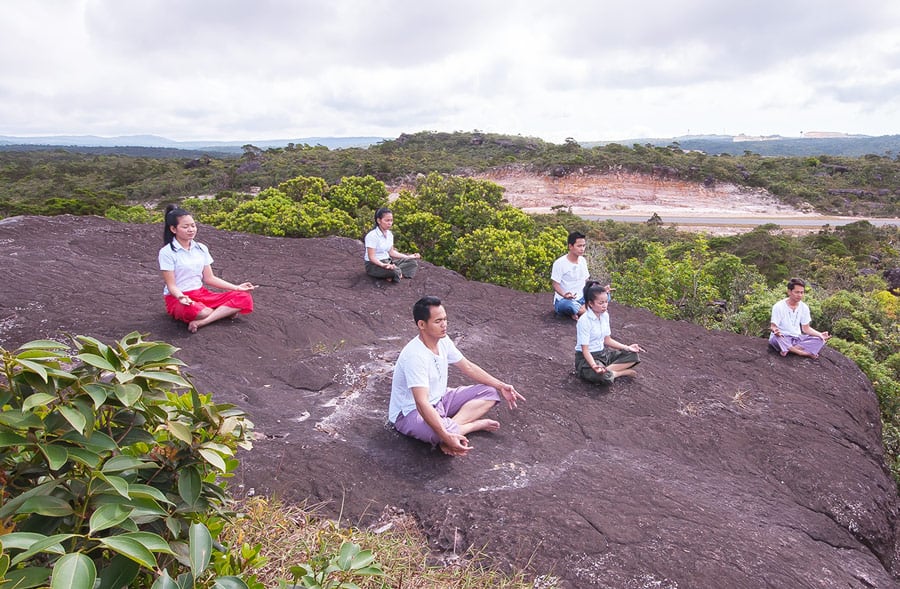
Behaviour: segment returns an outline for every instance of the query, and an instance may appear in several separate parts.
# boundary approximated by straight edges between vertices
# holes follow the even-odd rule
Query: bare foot
[[[622,370],[613,372],[615,378],[628,377],[633,377],[637,375],[636,371],[632,369],[626,369]]]
[[[461,426],[460,431],[464,431],[467,434],[476,431],[497,431],[500,427],[500,423],[494,420],[488,419],[479,419],[468,423]]]
[[[194,320],[196,321],[191,321],[188,325],[188,329],[190,333],[196,333],[200,327],[199,322],[200,321]]]

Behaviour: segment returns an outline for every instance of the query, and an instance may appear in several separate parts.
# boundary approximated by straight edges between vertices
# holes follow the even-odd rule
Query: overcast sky
[[[397,136],[402,132],[475,130],[532,136],[555,142],[705,134],[798,135],[812,130],[880,135],[900,133],[900,2],[893,0],[752,0],[629,0],[500,0],[0,0],[0,135],[158,135],[177,140],[255,140],[329,136]]]

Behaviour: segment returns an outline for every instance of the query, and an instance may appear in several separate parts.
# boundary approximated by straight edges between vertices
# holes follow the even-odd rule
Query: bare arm
[[[801,325],[801,329],[805,334],[813,336],[818,337],[824,341],[826,341],[831,337],[828,331],[820,332],[812,328],[810,324],[804,324],[806,325]]]
[[[564,291],[560,283],[554,280],[551,280],[553,287],[554,291],[562,297],[568,299],[572,299],[576,298],[574,293]]]
[[[525,398],[518,393],[512,385],[504,382],[491,375],[479,366],[465,358],[455,364],[463,373],[466,376],[477,383],[494,387],[499,391],[501,396],[506,400],[510,409],[516,408],[518,400],[525,400]]]
[[[390,251],[389,250],[389,254],[392,258],[399,259],[418,259],[421,257],[419,253],[411,254],[404,254],[392,247]],[[370,259],[372,259],[371,252],[370,254]]]
[[[601,374],[607,371],[606,367],[600,364],[596,363],[589,349],[589,345],[582,345],[581,348],[583,356],[590,366],[594,371]]]
[[[252,283],[246,282],[236,285],[218,277],[214,274],[210,265],[206,265],[203,270],[203,283],[213,287],[225,290],[233,290],[248,291],[257,288]]]
[[[190,304],[190,299],[186,297],[178,287],[177,288],[174,271],[169,270],[162,270],[161,273],[169,294],[173,296],[181,301],[183,297],[187,300],[186,304]]]
[[[635,343],[629,345],[623,344],[614,339],[610,336],[606,336],[604,340],[604,345],[611,348],[611,349],[624,350],[635,352],[643,352],[645,351],[639,344]]]
[[[394,265],[390,263],[384,264],[379,260],[377,258],[375,254],[375,248],[369,247],[366,249],[368,258],[371,263],[377,266],[388,269],[394,269]],[[391,255],[391,252],[388,253]]]

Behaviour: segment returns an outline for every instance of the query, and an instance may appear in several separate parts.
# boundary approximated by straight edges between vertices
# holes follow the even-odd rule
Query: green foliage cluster
[[[73,338],[74,349],[55,341],[35,341],[11,351],[0,348],[3,366],[0,394],[0,586],[39,587],[117,588],[125,586],[184,587],[248,587],[238,576],[220,575],[210,564],[215,544],[213,539],[225,522],[227,496],[223,480],[238,464],[233,455],[238,447],[249,447],[252,425],[241,410],[229,405],[212,403],[209,395],[201,395],[180,373],[181,362],[172,356],[177,349],[167,343],[146,341],[134,332],[111,346],[84,335]]]
[[[371,177],[390,184],[433,172],[464,175],[514,164],[538,173],[567,174],[576,169],[600,174],[615,171],[639,172],[665,180],[682,180],[710,185],[721,182],[768,190],[784,202],[825,213],[876,216],[900,216],[900,157],[873,155],[850,157],[827,155],[803,157],[763,157],[750,152],[737,156],[683,150],[676,144],[664,146],[611,144],[584,148],[571,138],[558,145],[535,138],[486,133],[477,131],[449,133],[425,132],[409,134],[365,148],[331,149],[321,146],[297,145],[263,150],[248,144],[240,157],[216,156],[173,158],[86,154],[58,149],[39,151],[0,151],[0,216],[27,214],[104,214],[108,208],[176,200],[198,194],[214,194],[224,191],[249,192],[251,187],[274,188],[297,176],[321,178],[331,186],[345,177]]]

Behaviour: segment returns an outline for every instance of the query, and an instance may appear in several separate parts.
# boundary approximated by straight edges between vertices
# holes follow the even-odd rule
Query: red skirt
[[[196,319],[199,313],[206,308],[217,308],[223,306],[238,309],[240,313],[245,314],[252,312],[253,308],[253,302],[251,294],[245,291],[212,292],[202,287],[201,288],[183,293],[193,300],[192,304],[188,305],[183,304],[175,297],[171,295],[165,295],[165,303],[168,314],[178,320],[188,323]]]

